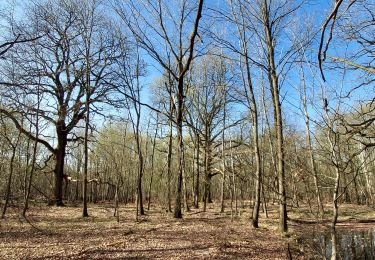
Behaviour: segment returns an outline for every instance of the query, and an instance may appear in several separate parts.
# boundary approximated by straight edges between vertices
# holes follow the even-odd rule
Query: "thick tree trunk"
[[[178,147],[178,151],[177,155],[178,161],[178,174],[175,205],[174,213],[174,217],[177,218],[182,218],[182,212],[181,208],[182,196],[183,168],[184,164],[183,159],[183,152],[184,148],[183,143],[182,124],[183,110],[183,104],[184,100],[183,95],[184,95],[183,90],[183,83],[184,85],[183,77],[180,77],[178,81],[178,97],[177,120],[177,129]],[[179,64],[180,68],[180,71],[182,71],[182,64]]]
[[[144,215],[145,214],[144,211],[143,200],[142,185],[143,169],[144,167],[143,156],[141,151],[139,151],[139,165],[138,182],[138,186],[137,190],[138,194],[139,211],[140,215]]]
[[[139,209],[139,213],[140,215],[144,215],[143,199],[142,188],[142,173],[138,173],[141,174],[138,177],[137,195],[137,201]],[[143,171],[143,166],[141,170],[140,168],[140,171]]]
[[[66,153],[67,137],[64,133],[61,133],[60,130],[57,134],[58,138],[58,145],[56,150],[55,151],[55,157],[56,161],[54,170],[55,178],[54,195],[54,199],[53,203],[57,206],[64,206],[63,199],[63,190],[64,170],[64,166]]]

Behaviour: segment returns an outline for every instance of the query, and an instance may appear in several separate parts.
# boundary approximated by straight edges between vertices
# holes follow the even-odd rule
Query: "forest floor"
[[[89,218],[82,218],[82,208],[70,206],[62,207],[49,207],[42,205],[33,205],[29,211],[27,219],[20,217],[18,208],[11,208],[6,218],[0,221],[0,259],[289,259],[290,254],[296,259],[312,259],[314,254],[307,249],[301,249],[299,237],[304,233],[325,228],[329,223],[328,215],[326,221],[317,223],[314,215],[309,213],[307,208],[302,207],[289,212],[289,233],[283,236],[277,232],[278,217],[277,212],[277,206],[270,206],[267,219],[261,212],[260,228],[254,230],[250,224],[250,211],[248,206],[240,210],[240,214],[232,219],[230,209],[226,209],[226,213],[219,213],[220,209],[218,204],[210,204],[206,213],[199,209],[194,209],[185,213],[183,219],[173,219],[172,214],[159,207],[155,206],[136,222],[134,205],[121,205],[119,223],[113,215],[113,204],[89,204]],[[375,211],[364,206],[344,205],[340,209],[341,216],[339,225],[359,228],[364,225],[375,225]]]

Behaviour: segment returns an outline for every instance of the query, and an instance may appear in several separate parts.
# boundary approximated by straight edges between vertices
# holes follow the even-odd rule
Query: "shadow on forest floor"
[[[134,205],[120,206],[120,222],[113,215],[113,208],[108,204],[96,204],[89,207],[90,218],[81,218],[81,208],[68,206],[63,208],[42,206],[33,207],[28,214],[29,223],[18,217],[19,213],[14,212],[0,222],[0,259],[140,259],[153,259],[157,258],[170,259],[240,259],[287,259],[290,250],[294,258],[302,257],[302,253],[298,248],[297,234],[302,232],[311,225],[320,224],[313,219],[308,218],[303,209],[290,214],[290,234],[286,236],[280,236],[277,231],[277,209],[270,208],[268,219],[261,213],[260,228],[256,229],[251,228],[249,219],[251,212],[249,208],[241,209],[241,215],[235,215],[232,221],[230,209],[223,213],[219,213],[219,204],[210,204],[207,213],[198,208],[185,213],[183,219],[174,219],[171,213],[166,213],[164,209],[155,206],[135,223],[135,216]],[[356,220],[366,220],[363,214],[369,209],[359,208]],[[350,222],[350,217],[344,216],[340,221]]]

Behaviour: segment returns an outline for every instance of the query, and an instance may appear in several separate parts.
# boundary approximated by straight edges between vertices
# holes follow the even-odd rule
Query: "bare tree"
[[[42,32],[45,36],[27,44],[19,45],[8,51],[9,59],[18,64],[12,68],[16,73],[16,77],[2,79],[11,90],[4,98],[5,105],[0,111],[10,117],[18,129],[29,138],[45,146],[55,156],[55,164],[54,171],[55,175],[54,204],[63,206],[63,192],[64,168],[67,143],[78,139],[73,130],[86,115],[87,109],[84,98],[87,84],[84,44],[81,39],[82,31],[82,20],[79,14],[84,11],[79,1],[69,0],[56,0],[45,2],[38,2],[30,6],[27,18],[30,24],[30,34],[38,34]],[[108,82],[113,80],[113,73],[115,64],[113,59],[121,54],[118,47],[120,40],[113,26],[101,16],[96,16],[93,20],[98,23],[94,30],[91,41],[95,43],[90,52],[90,82],[91,92],[89,104],[96,104],[106,102],[114,88]],[[35,113],[35,109],[17,100],[17,95],[25,91],[30,95],[36,95],[35,86],[40,85],[40,91],[45,93],[38,112],[43,122],[47,122],[55,129],[56,147],[50,142],[55,138],[42,135],[38,138],[22,126],[15,115],[29,110]],[[35,82],[37,78],[42,83]]]
[[[320,217],[323,218],[324,212],[324,208],[319,185],[320,185],[318,179],[318,172],[316,164],[316,160],[314,154],[313,145],[311,135],[311,128],[310,126],[311,122],[310,115],[308,111],[307,94],[307,88],[305,79],[305,75],[302,65],[301,67],[301,88],[300,93],[304,118],[306,130],[306,140],[308,148],[309,153],[311,170],[314,181],[315,190],[318,208],[319,208]]]
[[[7,181],[6,190],[5,201],[2,212],[1,218],[4,219],[6,214],[11,195],[11,189],[14,170],[17,147],[19,146],[21,132],[19,131],[14,136],[14,133],[11,133],[11,126],[9,126],[9,122],[4,121],[4,117],[2,115],[1,120],[1,124],[2,128],[0,132],[2,136],[7,142],[9,146],[11,149],[11,153],[9,165],[9,173]]]
[[[26,189],[24,207],[22,212],[22,216],[26,218],[26,212],[28,208],[29,201],[33,179],[36,168],[37,152],[38,147],[38,143],[35,139],[32,152],[31,167],[28,182],[25,182],[25,191]],[[38,85],[37,90],[37,96],[36,103],[37,111],[35,117],[35,121],[34,125],[35,129],[35,136],[38,137],[39,135],[40,128],[39,123],[39,116],[38,112],[40,108],[40,102],[41,94]],[[25,175],[26,179],[27,175]]]
[[[258,224],[260,205],[260,198],[262,171],[259,140],[258,108],[253,85],[252,74],[250,66],[251,64],[249,51],[250,33],[247,31],[245,21],[246,19],[244,11],[245,7],[241,1],[236,1],[238,2],[231,1],[231,7],[233,19],[237,28],[240,45],[239,55],[240,53],[240,62],[241,76],[243,83],[246,97],[252,120],[252,128],[253,146],[255,158],[256,171],[255,176],[255,199],[252,220],[253,227],[257,228]]]
[[[176,200],[174,212],[174,218],[182,218],[181,204],[182,200],[182,185],[184,173],[184,168],[183,153],[184,149],[182,128],[185,90],[184,85],[184,80],[187,73],[194,58],[194,48],[198,32],[199,24],[202,14],[204,0],[194,4],[187,0],[170,3],[160,0],[156,2],[147,1],[125,1],[121,4],[120,2],[116,4],[115,9],[128,28],[133,34],[141,47],[145,49],[152,58],[156,60],[158,64],[170,73],[173,78],[177,83],[177,107],[176,111],[177,137],[179,146],[178,153],[178,166],[179,164],[177,187]],[[186,34],[187,26],[190,26],[187,17],[191,17],[196,9],[196,15],[192,27],[191,35],[187,38]],[[165,57],[165,53],[173,56],[176,67],[170,67],[168,61],[169,59]],[[149,35],[150,30],[154,32],[153,36]],[[168,20],[173,21],[167,24]],[[173,12],[170,11],[174,8]]]
[[[215,166],[216,159],[221,156],[216,150],[220,142],[218,140],[224,130],[232,126],[232,123],[223,127],[224,115],[225,107],[229,104],[228,97],[230,79],[228,75],[229,67],[225,62],[224,57],[207,56],[207,58],[202,59],[201,63],[192,67],[189,83],[189,93],[187,103],[187,122],[190,127],[194,128],[194,130],[199,136],[200,145],[204,151],[203,155],[204,159],[204,186],[203,203],[204,201],[203,211],[206,211],[206,204],[212,202],[211,195],[211,180],[215,175],[222,174],[222,170]],[[198,123],[198,128],[195,127]]]

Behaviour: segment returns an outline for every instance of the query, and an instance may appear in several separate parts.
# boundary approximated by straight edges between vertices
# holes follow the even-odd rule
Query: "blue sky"
[[[292,118],[293,114],[297,114],[299,103],[299,96],[295,89],[299,84],[298,76],[299,74],[298,70],[294,70],[289,75],[282,88],[282,92],[284,99],[283,106],[287,116]],[[318,76],[314,79],[312,79],[312,72],[310,67],[305,67],[306,77],[309,78],[308,83],[316,88],[320,88],[322,84],[326,88],[332,90],[331,95],[336,88],[334,85],[338,82],[349,86],[358,79],[359,74],[355,72],[351,73],[342,80],[339,74],[326,72],[328,80],[327,83],[322,83]],[[304,7],[303,12],[305,12],[306,18],[310,17],[313,21],[318,29],[324,21],[328,12],[331,10],[332,1],[314,0],[308,2]],[[148,86],[154,83],[157,78],[160,77],[162,69],[152,58],[145,54],[143,58],[149,66],[147,70],[147,77],[144,78],[142,82],[145,87],[142,93],[142,101],[148,103],[150,102],[150,92]],[[333,41],[328,53],[335,56],[340,56],[345,50],[344,46],[339,46]],[[207,0],[205,5],[218,7],[223,0],[218,1],[216,0]],[[0,8],[4,8],[6,9],[11,1],[3,0],[0,3]],[[203,12],[202,24],[204,24],[207,19],[207,12]],[[23,18],[20,11],[15,12],[16,17]],[[15,1],[19,4],[24,5],[27,1]],[[313,74],[317,73],[317,68],[313,65]],[[319,89],[315,89],[315,93],[319,93]],[[312,55],[312,61],[317,62]],[[316,42],[314,48],[317,48]],[[361,93],[356,95],[360,97]],[[278,47],[283,48],[283,45]],[[323,66],[327,69],[326,65]],[[318,106],[320,104],[314,104]],[[374,2],[373,0],[369,2]]]

